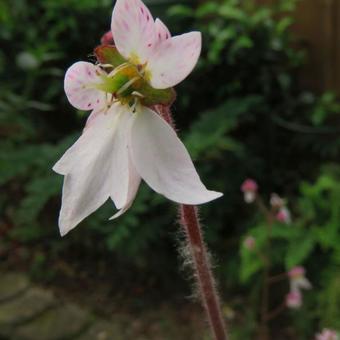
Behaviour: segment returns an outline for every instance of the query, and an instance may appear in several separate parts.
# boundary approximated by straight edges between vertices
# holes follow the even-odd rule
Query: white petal
[[[64,235],[72,229],[85,218],[97,209],[110,197],[114,200],[115,205],[119,209],[125,206],[128,194],[129,175],[128,171],[129,165],[129,157],[127,147],[126,125],[132,114],[125,108],[115,104],[107,113],[98,115],[89,128],[86,129],[83,134],[74,145],[70,148],[53,168],[56,172],[65,175],[63,191],[62,204],[59,220],[60,233]]]
[[[87,62],[76,62],[66,71],[64,82],[64,89],[70,103],[76,108],[82,110],[92,110],[99,107],[105,107],[106,93],[95,88],[95,85],[101,82],[101,76],[102,72],[99,67]]]
[[[113,10],[111,27],[113,36],[117,49],[125,58],[138,63],[139,64],[144,64],[147,60],[154,47],[155,39],[155,25],[153,17],[147,7],[139,0],[117,0],[117,1]]]
[[[134,166],[129,155],[129,174],[128,191],[125,204],[124,204],[118,212],[109,219],[112,220],[117,218],[126,212],[131,206],[134,200],[138,190],[141,180],[141,179]]]
[[[172,39],[167,39],[158,44],[154,52],[150,57],[148,61],[148,70],[150,73],[150,83],[154,88],[163,89],[175,86],[190,74],[197,62],[201,49],[201,32],[191,32],[170,38]]]
[[[175,131],[158,115],[148,108],[142,108],[141,111],[134,115],[131,130],[130,142],[132,159],[137,170],[140,175],[153,190],[176,202],[186,204],[199,204],[207,202],[222,196],[222,194],[214,191],[208,191],[201,181],[196,171],[189,155],[185,147],[177,136]]]
[[[158,41],[159,42],[161,42],[170,38],[171,38],[171,34],[166,25],[158,18],[155,20],[155,24],[156,38]]]

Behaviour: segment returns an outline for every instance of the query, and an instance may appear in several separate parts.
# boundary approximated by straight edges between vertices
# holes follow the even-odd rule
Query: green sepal
[[[103,83],[97,86],[98,88],[108,93],[115,93],[123,86],[129,81],[129,77],[123,74],[119,74],[119,73],[112,77],[108,77],[104,78]]]
[[[114,68],[126,62],[126,61],[120,54],[115,46],[111,45],[101,45],[97,47],[96,47],[94,51],[94,53],[99,63],[104,64],[109,64],[113,66],[113,68]]]
[[[140,100],[142,104],[146,106],[150,106],[159,104],[166,105],[171,105],[174,101],[176,97],[176,93],[174,89],[173,88],[163,89],[156,89],[152,87],[149,84],[145,83],[138,89],[139,93],[144,96]]]

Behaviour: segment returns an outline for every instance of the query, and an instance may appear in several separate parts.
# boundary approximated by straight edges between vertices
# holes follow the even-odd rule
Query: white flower
[[[153,110],[142,105],[139,101],[140,94],[135,91],[124,97],[124,91],[137,82],[144,81],[156,89],[166,89],[174,86],[183,80],[193,69],[198,59],[201,48],[201,33],[194,32],[172,37],[164,24],[158,19],[154,20],[145,5],[139,0],[117,0],[112,17],[112,32],[117,49],[126,61],[123,67],[119,67],[109,73],[105,71],[105,66],[100,66],[85,62],[78,62],[71,66],[66,73],[64,86],[66,94],[71,104],[78,109],[92,111],[82,135],[57,163],[53,169],[64,177],[62,204],[59,220],[60,231],[63,236],[103,204],[110,197],[119,211],[112,218],[118,217],[131,206],[142,178],[153,190],[176,202],[184,204],[201,204],[220,197],[221,193],[207,190],[201,181],[186,149],[174,130]],[[106,90],[108,82],[122,70],[137,73],[115,93]]]

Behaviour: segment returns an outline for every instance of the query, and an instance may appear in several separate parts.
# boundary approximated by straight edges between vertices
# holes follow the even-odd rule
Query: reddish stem
[[[200,226],[197,214],[197,209],[195,206],[187,205],[180,205],[181,217],[181,223],[185,230],[192,257],[193,258],[194,268],[203,304],[207,314],[212,331],[216,340],[227,340],[227,336],[218,296],[215,286],[213,276],[210,267],[206,247],[204,243]]]
[[[284,280],[287,279],[288,276],[287,273],[282,273],[271,277],[268,279],[268,283],[271,284],[279,282]]]
[[[207,250],[203,240],[201,229],[198,219],[196,207],[191,205],[180,205],[180,220],[186,234],[188,243],[193,261],[193,267],[200,291],[201,298],[208,318],[212,333],[213,333],[215,340],[228,340],[219,300],[210,266]],[[155,105],[153,108],[157,111],[164,120],[175,129],[175,124],[171,112],[170,105]]]

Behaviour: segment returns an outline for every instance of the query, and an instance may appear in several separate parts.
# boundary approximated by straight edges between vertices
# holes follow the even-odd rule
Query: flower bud
[[[255,248],[256,242],[255,238],[251,236],[247,236],[244,240],[243,244],[245,248],[249,250],[253,250]]]
[[[277,213],[276,216],[276,220],[282,223],[289,224],[291,223],[291,215],[289,209],[287,207],[283,206]]]
[[[302,295],[300,291],[290,291],[286,296],[286,305],[288,308],[295,309],[299,309],[302,305]]]
[[[310,282],[305,276],[305,268],[301,266],[296,266],[289,270],[287,274],[290,280],[290,290],[293,291],[300,291],[300,289],[311,289],[312,287],[311,283]]]
[[[241,190],[244,194],[244,201],[247,203],[252,203],[255,201],[258,188],[258,186],[256,182],[254,180],[250,179],[246,179],[241,186]]]
[[[270,197],[270,204],[273,209],[278,210],[284,206],[284,201],[278,194],[274,193],[272,193]]]
[[[101,44],[106,45],[114,45],[114,41],[113,36],[111,30],[107,32],[101,37]]]

